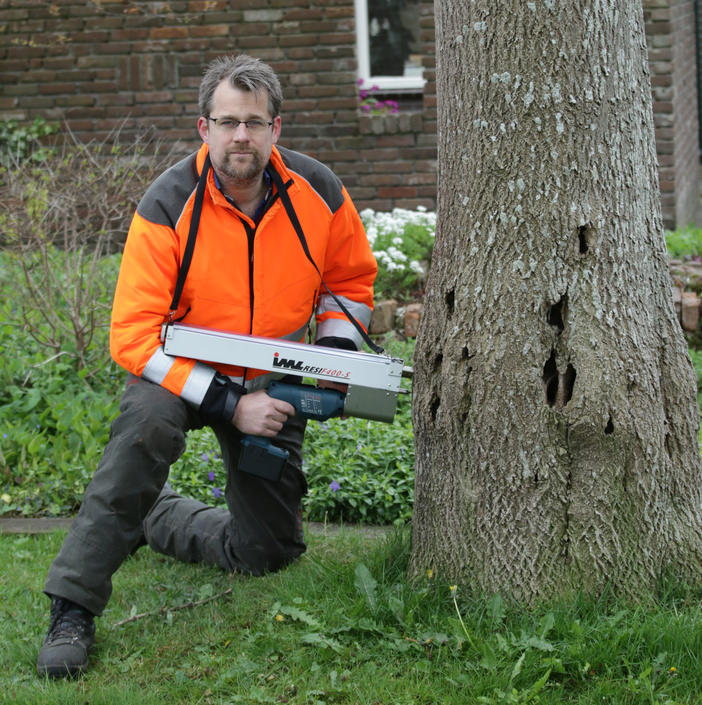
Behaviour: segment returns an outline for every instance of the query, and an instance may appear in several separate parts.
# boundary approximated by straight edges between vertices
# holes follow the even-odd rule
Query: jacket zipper
[[[249,268],[249,283],[250,305],[250,334],[253,334],[254,302],[254,240],[258,225],[257,223],[253,229],[245,218],[239,216],[247,234],[248,246]],[[260,223],[263,217],[273,204],[279,195],[276,193],[271,198],[265,208],[258,223]],[[243,378],[242,382],[245,384],[248,371],[247,367],[243,374]]]
[[[256,231],[256,227],[252,228],[247,221],[242,218],[241,221],[246,231],[248,242],[249,276],[250,311],[250,334],[253,334],[254,301],[254,240]]]

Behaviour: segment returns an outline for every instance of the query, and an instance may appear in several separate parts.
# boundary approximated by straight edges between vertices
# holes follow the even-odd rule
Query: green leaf
[[[530,637],[526,642],[527,645],[542,651],[552,652],[554,648],[552,644],[544,640],[537,637]]]
[[[287,605],[279,608],[280,612],[289,616],[295,620],[303,622],[313,627],[320,627],[319,622],[302,610],[296,607]]]
[[[543,640],[547,633],[551,630],[555,623],[555,619],[553,613],[549,613],[545,615],[541,622],[541,633],[540,635]]]
[[[490,644],[486,641],[487,642],[483,642],[482,647],[484,657],[481,661],[481,665],[488,670],[492,671],[496,670],[497,665],[497,661],[496,656],[494,650]]]
[[[204,600],[209,598],[214,595],[214,589],[212,584],[207,583],[200,588],[198,595],[200,600]]]
[[[503,600],[499,594],[495,594],[488,602],[488,607],[490,611],[491,615],[493,621],[501,621],[504,616],[504,611]]]
[[[375,611],[377,606],[375,594],[377,583],[371,575],[368,569],[362,562],[356,565],[355,574],[355,579],[354,583],[359,592],[366,600],[371,611]]]
[[[76,412],[72,408],[68,407],[61,414],[58,419],[57,424],[59,430],[67,430],[70,426],[72,422],[74,416]]]
[[[552,671],[561,674],[565,674],[566,670],[562,663],[561,659],[557,658],[547,658],[542,660],[542,665],[551,667]]]
[[[537,681],[531,688],[527,697],[524,702],[528,702],[532,700],[539,692],[544,686],[548,680],[551,673],[551,669],[549,669],[542,678]]]
[[[30,454],[35,455],[39,450],[41,446],[42,439],[42,435],[36,435],[29,444],[27,449]]]
[[[515,664],[510,677],[510,685],[521,671],[524,660],[525,660],[526,652],[524,652]]]
[[[340,643],[331,638],[327,637],[320,633],[307,633],[301,639],[302,643],[314,645],[318,646],[323,649],[330,648],[336,652],[341,652],[343,648]]]

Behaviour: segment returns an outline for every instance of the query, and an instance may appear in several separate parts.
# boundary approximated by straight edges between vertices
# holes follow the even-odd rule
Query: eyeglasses
[[[261,133],[270,126],[274,124],[274,122],[268,122],[257,120],[240,121],[229,118],[215,118],[207,117],[206,119],[213,122],[221,129],[227,132],[236,132],[240,124],[244,124],[248,132],[252,134]]]

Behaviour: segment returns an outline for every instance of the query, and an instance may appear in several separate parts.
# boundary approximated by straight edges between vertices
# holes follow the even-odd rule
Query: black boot
[[[94,615],[75,602],[52,595],[51,602],[50,625],[46,639],[39,653],[37,664],[37,671],[39,675],[53,678],[74,676],[84,671],[88,665],[88,653],[94,643],[95,637]]]

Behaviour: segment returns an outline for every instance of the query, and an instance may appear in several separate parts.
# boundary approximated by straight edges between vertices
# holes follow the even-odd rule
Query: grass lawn
[[[606,595],[596,601],[581,596],[529,612],[500,597],[471,595],[464,585],[453,589],[432,575],[410,585],[405,577],[410,544],[407,530],[382,539],[365,539],[348,530],[335,537],[309,536],[309,551],[299,562],[279,574],[259,579],[227,574],[217,569],[176,563],[143,548],[116,574],[113,598],[99,623],[92,670],[80,680],[53,683],[35,676],[35,660],[48,624],[48,600],[41,592],[43,580],[65,534],[60,532],[32,537],[0,536],[0,603],[2,607],[0,661],[0,702],[41,704],[92,705],[204,703],[355,703],[371,705],[449,703],[702,703],[702,591],[662,584],[659,593],[637,605],[625,605]],[[206,604],[143,619],[112,629],[112,625],[134,614],[168,608],[216,595],[229,589],[233,592]]]

